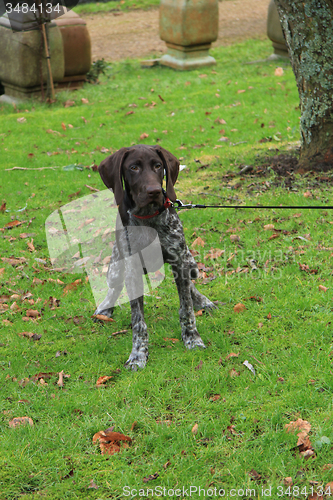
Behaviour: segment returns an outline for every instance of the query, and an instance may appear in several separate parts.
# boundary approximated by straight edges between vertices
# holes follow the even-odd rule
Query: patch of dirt
[[[147,11],[131,11],[127,13],[117,12],[112,12],[97,14],[85,14],[80,16],[87,22],[92,42],[92,60],[103,59],[107,61],[114,61],[127,58],[144,58],[154,56],[159,56],[166,52],[166,45],[159,37],[159,9],[152,9]],[[233,44],[251,38],[263,39],[267,37],[266,32],[266,25],[269,0],[225,0],[219,3],[219,36],[213,47]]]
[[[283,153],[277,154],[279,150],[271,156],[262,157],[258,157],[256,164],[248,166],[239,165],[241,177],[248,179],[254,179],[263,178],[271,177],[273,172],[275,173],[274,181],[270,181],[272,186],[285,188],[289,190],[297,191],[300,186],[304,186],[304,182],[309,189],[319,188],[323,185],[333,184],[333,172],[324,172],[310,171],[306,173],[295,176],[299,166],[298,155],[300,150],[296,149],[294,154]]]

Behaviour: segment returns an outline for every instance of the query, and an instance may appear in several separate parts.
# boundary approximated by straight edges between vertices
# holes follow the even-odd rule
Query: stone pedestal
[[[60,31],[62,38],[64,53],[64,61],[65,67],[63,79],[58,82],[57,90],[66,88],[75,89],[80,88],[86,80],[86,73],[90,70],[91,64],[91,39],[85,21],[72,11],[70,11],[54,20]]]
[[[0,18],[0,81],[4,88],[5,93],[1,99],[7,101],[12,98],[23,99],[41,95],[41,84],[46,88],[48,74],[44,48],[42,42],[42,36],[39,28],[32,13],[13,13],[9,16],[6,14]],[[91,40],[86,24],[78,15],[70,11],[55,19],[47,25],[51,67],[55,91],[80,88],[86,80],[85,76],[91,66]]]
[[[272,42],[274,52],[273,53],[273,57],[280,57],[289,58],[288,48],[285,41],[280,22],[279,16],[274,0],[271,0],[268,8],[267,25],[267,36]]]
[[[160,64],[180,70],[190,70],[216,64],[215,59],[209,55],[209,50],[212,42],[216,40],[218,35],[218,0],[161,0],[160,7],[160,38],[166,42],[167,48],[167,52],[159,61]]]
[[[0,80],[4,88],[6,96],[22,99],[41,94],[41,79],[46,86],[47,78],[47,68],[45,52],[41,44],[42,37],[41,33],[34,20],[33,14],[12,13],[9,18],[7,14],[0,18]],[[62,37],[59,29],[54,22],[50,22],[48,28],[48,32],[51,67],[52,71],[53,79],[55,83],[63,79],[64,75],[64,59]]]

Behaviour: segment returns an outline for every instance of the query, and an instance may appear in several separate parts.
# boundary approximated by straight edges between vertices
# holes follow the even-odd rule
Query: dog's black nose
[[[146,189],[147,193],[150,197],[154,197],[159,195],[160,193],[161,195],[162,190],[161,186],[148,186]]]

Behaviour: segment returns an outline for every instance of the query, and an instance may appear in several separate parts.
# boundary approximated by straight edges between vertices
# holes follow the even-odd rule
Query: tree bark
[[[292,66],[296,79],[300,99],[301,115],[300,125],[301,141],[301,149],[299,165],[299,170],[328,170],[333,169],[333,0],[275,0],[286,42],[288,46]]]

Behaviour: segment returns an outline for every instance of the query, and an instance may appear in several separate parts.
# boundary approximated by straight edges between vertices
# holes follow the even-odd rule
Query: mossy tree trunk
[[[302,142],[300,158],[300,170],[324,170],[333,169],[333,0],[275,0],[286,42],[289,48],[289,53],[299,92],[301,109],[300,129]]]

